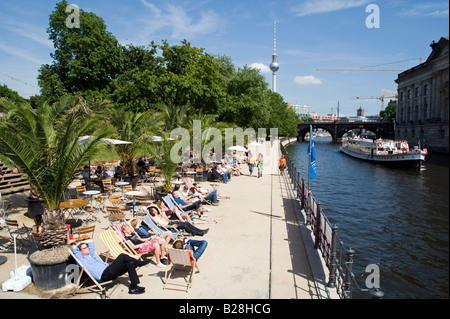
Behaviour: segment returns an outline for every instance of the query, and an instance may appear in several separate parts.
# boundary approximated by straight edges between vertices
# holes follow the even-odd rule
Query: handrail
[[[281,154],[285,156],[287,172],[297,194],[297,200],[299,200],[300,206],[306,213],[306,225],[310,226],[314,235],[314,249],[320,249],[326,265],[329,271],[329,276],[327,286],[330,288],[336,288],[337,293],[341,299],[352,299],[352,290],[357,289],[362,292],[369,292],[372,299],[381,299],[384,293],[379,289],[374,289],[360,288],[352,271],[353,261],[355,251],[351,248],[347,249],[339,238],[337,225],[332,225],[329,220],[324,214],[320,205],[315,199],[311,192],[308,193],[308,188],[307,186],[289,157],[282,143],[280,143]],[[308,209],[308,195],[310,199],[310,206]]]

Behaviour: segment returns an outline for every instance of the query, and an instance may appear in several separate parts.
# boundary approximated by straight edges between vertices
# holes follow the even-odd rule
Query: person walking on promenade
[[[284,175],[284,170],[286,167],[286,160],[284,155],[282,155],[282,156],[279,160],[279,165],[280,175]]]
[[[255,159],[252,153],[250,152],[249,151],[248,160],[248,166],[250,174],[250,177],[252,177],[253,172],[255,163]]]
[[[262,177],[263,167],[263,155],[260,153],[258,156],[257,161],[258,177],[258,178]]]

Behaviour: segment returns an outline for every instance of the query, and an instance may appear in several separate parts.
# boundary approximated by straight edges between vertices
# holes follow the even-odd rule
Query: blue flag
[[[311,154],[310,159],[311,157],[310,168],[310,179],[314,179],[312,178],[316,177],[316,167],[315,154],[315,150],[313,134],[312,127],[311,128],[310,133],[310,137],[311,141],[308,145],[307,153],[309,154],[310,152],[310,144],[311,146]]]

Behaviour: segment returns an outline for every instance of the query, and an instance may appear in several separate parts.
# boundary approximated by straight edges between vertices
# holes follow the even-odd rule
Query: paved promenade
[[[258,178],[255,170],[253,178],[249,176],[247,165],[241,164],[244,176],[234,177],[226,184],[220,183],[219,194],[231,196],[231,199],[220,199],[220,206],[204,206],[212,210],[206,218],[208,223],[195,225],[201,229],[209,228],[209,232],[201,239],[208,240],[208,247],[199,261],[200,273],[195,274],[193,286],[188,293],[162,289],[165,271],[151,263],[139,270],[141,285],[147,289],[144,295],[128,295],[128,280],[126,276],[119,280],[119,284],[108,289],[109,297],[113,299],[176,299],[180,298],[199,299],[309,299],[330,298],[323,284],[327,278],[323,270],[317,251],[313,250],[310,230],[302,224],[303,218],[291,197],[292,190],[286,179],[278,174],[279,142],[275,141],[273,145],[254,146],[250,148],[255,155],[261,152],[264,156],[265,164],[262,178]],[[31,285],[20,292],[0,292],[0,299],[19,298],[68,298],[63,289],[56,291],[42,291]],[[14,254],[9,252],[0,252],[8,261],[0,267],[0,279],[2,283],[8,279],[10,271],[14,269]],[[9,217],[19,219],[29,226],[34,223],[28,218],[23,216],[25,209],[25,202],[19,207]],[[109,222],[103,217],[102,223],[96,223],[96,234],[108,227]],[[69,297],[93,299],[99,297],[94,292]],[[100,253],[106,250],[99,238],[95,235],[96,250]],[[5,231],[0,231],[0,244],[7,244],[7,235]],[[24,253],[18,255],[18,265],[28,264]],[[203,187],[211,189],[209,182],[202,182]],[[148,186],[143,185],[144,192],[149,190]]]

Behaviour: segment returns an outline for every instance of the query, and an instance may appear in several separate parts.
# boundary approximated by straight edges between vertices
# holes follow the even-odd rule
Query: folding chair
[[[91,275],[83,264],[76,258],[71,249],[68,249],[70,253],[76,262],[78,267],[81,268],[81,272],[78,274],[78,278],[76,278],[75,287],[71,290],[71,294],[74,295],[77,293],[84,291],[94,291],[95,293],[96,288],[100,293],[102,298],[107,298],[106,288],[102,286],[110,284],[113,280],[103,282],[99,282]],[[86,286],[85,285],[90,279],[93,284]],[[88,278],[83,279],[83,273],[87,274]]]
[[[106,206],[106,209],[109,214],[109,220],[112,226],[114,226],[114,221],[122,221],[125,217],[127,215],[121,212],[124,210],[126,209],[124,207],[116,206]]]
[[[102,232],[98,235],[105,245],[107,249],[106,263],[110,256],[114,259],[118,257],[121,253],[126,254],[135,259],[142,259],[142,254],[137,254],[133,253],[129,250],[127,246],[121,245],[114,234],[112,228],[108,228],[108,229]]]
[[[115,190],[115,186],[112,184],[112,180],[110,179],[103,179],[102,181],[103,189],[105,193],[110,194]]]
[[[76,189],[77,197],[78,199],[89,200],[90,198],[90,197],[83,194],[86,190],[86,186],[77,186]]]
[[[16,235],[16,244],[18,239],[19,246],[19,249],[23,247],[24,246],[28,246],[32,244],[32,240],[30,236],[31,232],[32,229],[24,225],[21,228],[17,220],[5,219],[7,230],[11,237],[12,241],[14,241],[14,235]]]
[[[93,237],[95,230],[95,225],[90,225],[92,226],[79,227],[72,230],[72,234],[75,239],[76,242],[79,242],[88,239],[93,239]]]
[[[167,231],[171,231],[172,233],[172,238],[175,239],[180,235],[181,235],[181,232],[177,230],[172,230],[160,228],[153,220],[149,214],[146,214],[142,219],[142,220],[152,231],[156,233],[161,234]]]
[[[203,179],[203,169],[201,168],[197,168],[196,171],[195,179],[198,181],[202,181]]]
[[[170,248],[166,248],[169,260],[172,264],[170,271],[166,271],[163,289],[167,289],[184,291],[188,292],[188,289],[192,287],[193,282],[193,278],[196,271],[200,272],[199,268],[191,250],[185,250]],[[182,283],[178,280],[173,279],[177,266],[190,267],[189,280],[186,280],[186,277],[184,277],[184,283]],[[175,288],[180,286],[180,287],[184,287],[183,289]]]

